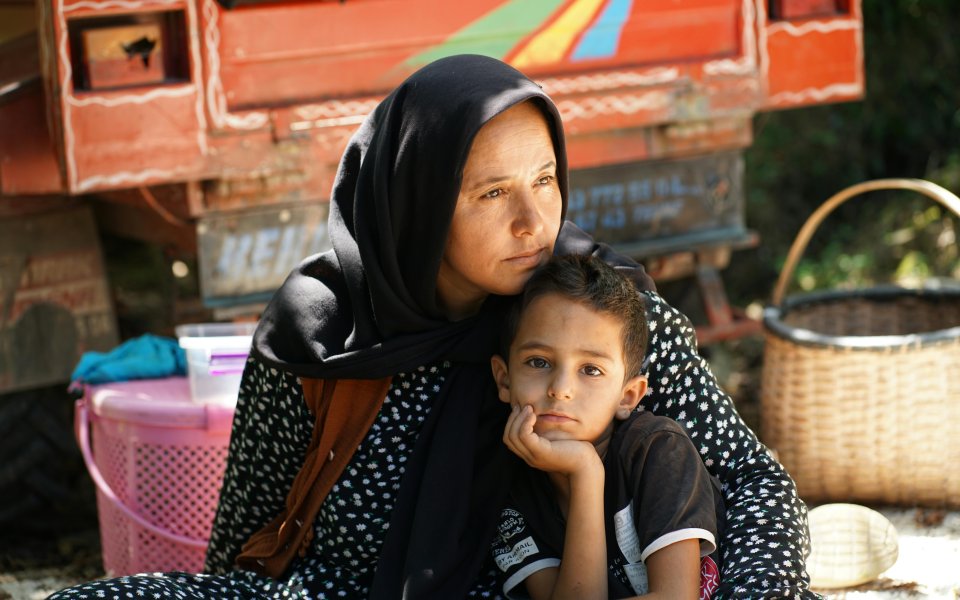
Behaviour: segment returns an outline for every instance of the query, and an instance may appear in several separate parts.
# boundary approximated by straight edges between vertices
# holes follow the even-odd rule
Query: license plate
[[[740,152],[725,152],[703,157],[669,161],[623,164],[571,172],[567,219],[571,220],[598,240],[618,247],[631,246],[642,249],[646,255],[661,253],[673,247],[697,244],[697,240],[709,240],[712,244],[725,239],[735,240],[745,237],[743,185],[743,161]]]
[[[282,283],[291,270],[305,257],[331,248],[327,228],[328,204],[310,204],[203,217],[197,225],[199,262],[201,286],[204,303],[212,307],[218,307],[265,302]]]

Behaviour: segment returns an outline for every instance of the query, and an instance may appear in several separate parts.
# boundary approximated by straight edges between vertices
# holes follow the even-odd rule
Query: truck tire
[[[84,529],[95,525],[96,513],[94,492],[72,432],[73,401],[63,384],[0,395],[0,529],[39,534]]]

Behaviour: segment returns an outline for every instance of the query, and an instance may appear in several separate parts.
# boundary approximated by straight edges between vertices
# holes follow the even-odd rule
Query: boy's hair
[[[569,255],[565,256],[554,256],[545,264],[536,270],[507,315],[501,337],[500,351],[505,360],[509,358],[509,348],[515,338],[521,317],[533,300],[549,294],[557,294],[615,318],[623,324],[622,345],[627,379],[639,374],[644,357],[648,338],[644,303],[632,282],[600,259],[592,256]]]

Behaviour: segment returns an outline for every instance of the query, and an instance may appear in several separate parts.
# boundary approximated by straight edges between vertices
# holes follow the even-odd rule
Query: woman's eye
[[[583,372],[587,375],[591,377],[598,377],[603,375],[603,371],[596,366],[588,365],[583,368]]]
[[[541,369],[546,368],[550,365],[545,359],[537,357],[527,359],[526,364],[536,369]]]

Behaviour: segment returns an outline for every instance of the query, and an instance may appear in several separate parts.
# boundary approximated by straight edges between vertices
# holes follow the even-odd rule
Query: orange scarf
[[[303,465],[293,481],[287,497],[284,510],[248,540],[235,561],[240,568],[278,579],[287,569],[296,555],[305,556],[313,537],[313,525],[322,503],[371,427],[390,387],[391,377],[372,380],[329,380],[301,378],[305,402],[316,420]]]

